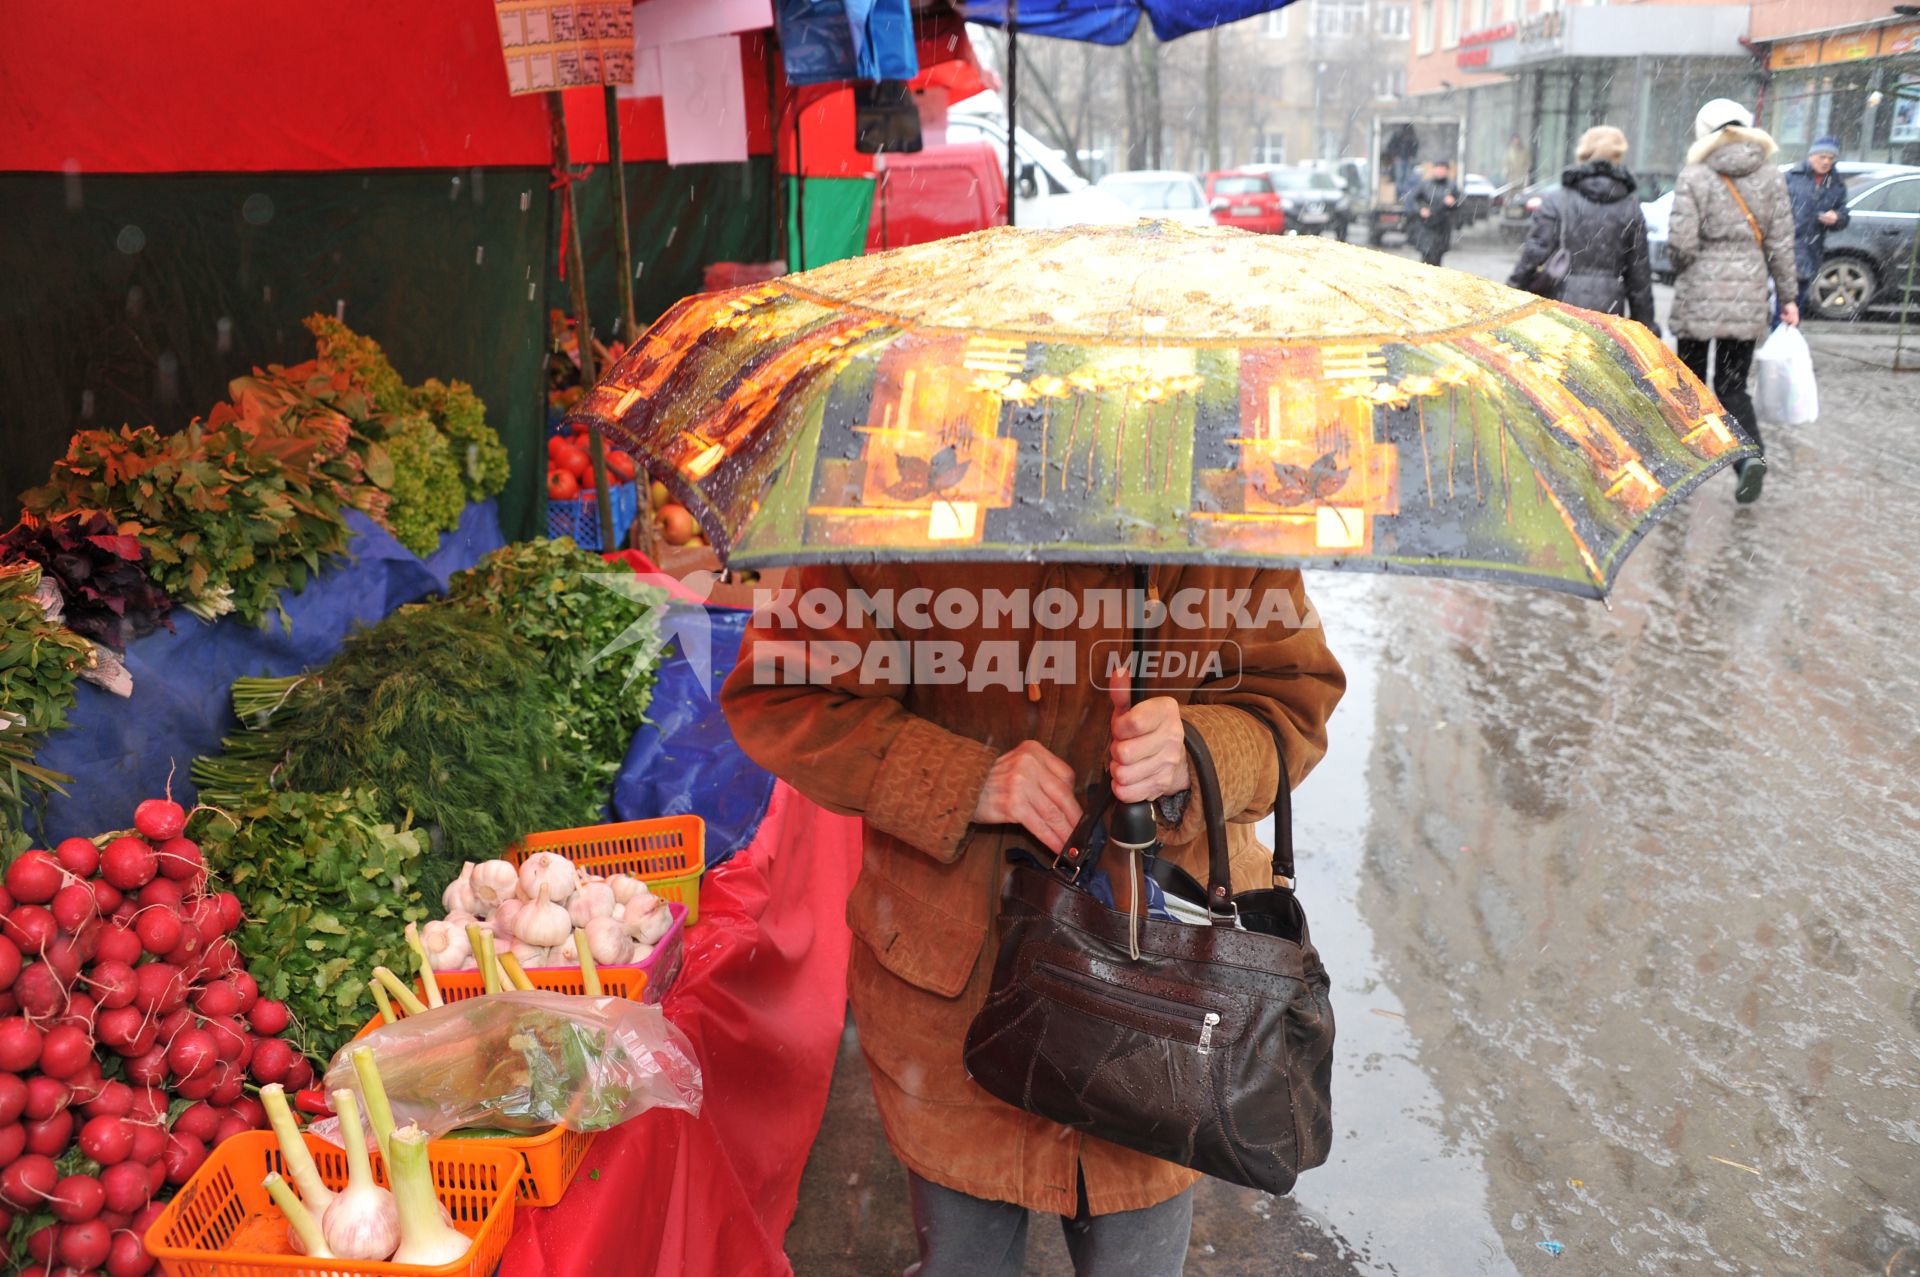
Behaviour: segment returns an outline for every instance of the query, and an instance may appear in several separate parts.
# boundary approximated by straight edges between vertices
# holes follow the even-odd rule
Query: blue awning
[[[1016,23],[1019,33],[1118,46],[1130,40],[1144,12],[1159,40],[1168,41],[1284,7],[1291,0],[1017,0]],[[1007,0],[962,0],[961,7],[969,21],[1005,27],[1009,5]]]

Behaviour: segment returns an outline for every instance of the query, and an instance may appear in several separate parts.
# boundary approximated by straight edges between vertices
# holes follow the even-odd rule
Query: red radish
[[[108,1208],[103,1209],[98,1217],[110,1230],[119,1231],[127,1229],[130,1225],[132,1216],[131,1212],[122,1212],[114,1211]]]
[[[99,1181],[90,1175],[69,1175],[58,1182],[50,1204],[56,1218],[71,1225],[96,1218],[104,1207],[104,1190]]]
[[[249,1129],[265,1129],[268,1123],[264,1105],[252,1095],[244,1095],[232,1105],[232,1111],[246,1121]]]
[[[227,928],[222,925],[220,907],[213,898],[204,896],[193,900],[183,909],[183,918],[198,934],[203,948],[222,935]]]
[[[133,1143],[128,1162],[144,1167],[158,1164],[165,1148],[167,1133],[163,1126],[150,1123],[134,1123],[131,1128]]]
[[[147,1165],[149,1190],[150,1194],[159,1194],[166,1184],[166,1168],[163,1156],[157,1154],[155,1160]],[[161,1147],[164,1153],[164,1136]]]
[[[0,990],[11,988],[22,967],[22,956],[18,946],[10,939],[0,935]]]
[[[290,1017],[283,1002],[262,999],[256,1002],[247,1014],[248,1021],[254,1032],[264,1035],[273,1035],[281,1033],[287,1028]]]
[[[169,1043],[183,1031],[190,1027],[198,1027],[198,1023],[190,1009],[183,1006],[176,1008],[159,1019],[157,1025],[160,1038]]]
[[[107,1083],[100,1062],[90,1056],[86,1064],[75,1074],[67,1080],[72,1094],[72,1104],[76,1107],[83,1107],[89,1104],[101,1094]]]
[[[129,927],[110,924],[101,931],[96,950],[96,961],[120,963],[130,967],[138,962],[145,956],[143,947],[136,932]]]
[[[93,895],[98,913],[103,916],[109,915],[126,899],[122,892],[103,879],[95,878],[86,884]]]
[[[40,1058],[44,1035],[25,1018],[13,1017],[0,1021],[0,1068],[12,1073],[21,1073],[35,1066]]]
[[[158,905],[178,906],[186,896],[177,882],[161,877],[157,877],[140,889],[136,897],[137,905],[143,909]]]
[[[71,875],[83,879],[91,878],[97,871],[100,859],[100,851],[91,840],[78,837],[64,839],[55,849],[54,856],[59,865]]]
[[[52,1263],[55,1243],[61,1230],[57,1224],[50,1223],[41,1226],[27,1237],[27,1250],[31,1256],[44,1262]]]
[[[209,1072],[218,1056],[214,1039],[205,1029],[189,1029],[180,1032],[173,1038],[168,1050],[169,1069],[177,1079],[184,1080]]]
[[[215,979],[205,984],[195,991],[192,998],[193,1005],[200,1014],[210,1017],[232,1016],[238,1013],[240,1008],[240,996],[237,989],[231,981],[224,979]]]
[[[105,1262],[111,1247],[111,1234],[109,1229],[97,1219],[89,1219],[61,1231],[58,1248],[60,1261],[72,1268],[82,1270],[96,1269]]]
[[[25,1151],[27,1138],[25,1124],[15,1122],[0,1127],[0,1165],[9,1165],[18,1160]]]
[[[217,1062],[210,1076],[213,1085],[208,1100],[217,1107],[229,1107],[243,1095],[246,1076],[245,1070],[235,1062],[222,1060]]]
[[[122,1229],[114,1232],[105,1268],[108,1277],[144,1277],[152,1271],[156,1260],[146,1251],[141,1235]]]
[[[206,1020],[204,1027],[211,1036],[217,1053],[222,1061],[237,1060],[248,1037],[245,1026],[236,1019],[228,1017],[211,1017]]]
[[[218,1129],[222,1114],[208,1103],[202,1102],[187,1106],[173,1121],[171,1130],[203,1141],[211,1141]]]
[[[155,1045],[146,1052],[127,1059],[123,1067],[124,1076],[132,1084],[140,1086],[163,1086],[167,1079],[168,1059],[168,1050],[165,1046]]]
[[[101,1044],[116,1051],[129,1046],[134,1042],[142,1027],[144,1018],[141,1012],[129,1005],[101,1011],[96,1020],[96,1033]]]
[[[190,1100],[207,1100],[212,1096],[215,1084],[214,1073],[210,1069],[200,1074],[178,1080],[173,1083],[172,1089],[178,1097]]]
[[[176,1133],[168,1136],[163,1160],[166,1170],[166,1181],[175,1186],[183,1185],[204,1162],[207,1156],[207,1147],[202,1141]]]
[[[16,981],[13,991],[26,1018],[35,1020],[49,1018],[63,1009],[66,999],[66,991],[55,971],[45,963],[32,963],[24,970]]]
[[[288,1092],[296,1092],[311,1086],[314,1080],[314,1071],[310,1062],[296,1054],[293,1064],[287,1070],[283,1083]]]
[[[73,938],[69,936],[57,936],[46,947],[42,955],[42,961],[57,979],[62,988],[74,982],[84,961],[81,951]]]
[[[0,914],[10,912],[15,903],[11,895],[4,886],[0,886]]]
[[[10,991],[0,992],[0,1018],[11,1016],[18,1013],[19,1005],[17,997]]]
[[[96,1000],[86,993],[76,991],[70,997],[65,1009],[56,1020],[57,1025],[73,1027],[85,1033],[90,1033],[98,1010]]]
[[[102,959],[96,961],[88,977],[93,996],[100,1007],[109,1010],[128,1006],[133,1001],[138,989],[136,974],[131,965],[118,959]]]
[[[22,853],[6,868],[4,881],[7,890],[15,902],[30,904],[43,904],[51,900],[66,880],[68,875],[54,856],[43,850],[29,850]]]
[[[124,1160],[105,1169],[101,1176],[106,1208],[117,1211],[136,1211],[147,1204],[150,1197],[145,1166]]]
[[[179,837],[185,828],[186,814],[179,804],[167,799],[147,799],[137,806],[134,818],[135,828],[148,839],[159,842]]]
[[[99,909],[91,886],[82,882],[74,882],[61,887],[54,896],[50,910],[60,929],[71,934],[77,930],[83,922],[95,915]]]
[[[123,891],[132,891],[152,880],[157,870],[157,858],[152,848],[145,840],[135,837],[120,837],[109,842],[103,850],[101,872],[108,882]]]
[[[110,921],[125,927],[131,928],[137,913],[137,903],[131,899],[123,898],[119,904],[111,910],[108,916]]]
[[[133,1231],[142,1236],[147,1232],[165,1209],[165,1203],[157,1202],[150,1202],[148,1206],[144,1207],[136,1213],[132,1225]]]
[[[239,965],[240,959],[237,948],[231,939],[223,935],[216,938],[206,949],[202,956],[202,966],[211,978],[225,977]]]
[[[163,962],[144,964],[136,969],[138,988],[134,1004],[155,1014],[166,1014],[183,1004],[187,987],[179,968]]]
[[[159,1087],[130,1088],[132,1099],[128,1114],[131,1119],[138,1122],[162,1122],[169,1109],[170,1103],[166,1092]]]
[[[132,1132],[122,1118],[111,1116],[97,1116],[89,1119],[81,1129],[78,1139],[79,1147],[85,1155],[103,1166],[111,1166],[126,1159],[132,1151]]]
[[[237,895],[230,891],[223,891],[212,897],[217,907],[223,931],[231,932],[237,929],[245,919],[243,907]]]
[[[134,927],[144,949],[155,956],[164,956],[179,944],[184,930],[180,916],[171,907],[156,907],[141,910],[136,918]]]
[[[64,1107],[42,1121],[30,1121],[26,1124],[27,1146],[29,1153],[57,1157],[64,1153],[72,1141],[74,1122],[71,1112]]]
[[[16,1073],[0,1073],[0,1126],[14,1122],[24,1113],[28,1090],[26,1082]]]
[[[241,999],[241,1004],[238,1010],[243,1014],[249,1011],[259,996],[257,983],[251,975],[243,969],[234,972],[230,978]]]
[[[276,1038],[261,1039],[255,1049],[251,1065],[252,1076],[262,1085],[284,1081],[296,1057],[295,1049],[283,1040]]]
[[[92,1045],[85,1031],[66,1025],[61,1025],[53,1028],[45,1034],[41,1050],[40,1067],[45,1074],[55,1078],[66,1079],[76,1075],[92,1058]]]
[[[176,837],[165,841],[156,849],[159,873],[170,879],[186,882],[196,882],[204,876],[205,866],[199,847],[193,840],[182,837]]]
[[[123,1082],[116,1079],[104,1081],[97,1095],[83,1107],[93,1117],[124,1117],[133,1110],[134,1091]]]
[[[204,948],[204,940],[188,920],[182,928],[179,942],[160,957],[185,971],[190,982],[197,976]]]
[[[64,1110],[71,1103],[71,1090],[63,1081],[41,1075],[27,1079],[27,1097],[23,1112],[29,1120],[45,1120]]]
[[[6,937],[14,941],[24,953],[37,955],[58,935],[59,927],[50,911],[36,904],[19,904],[0,919],[0,925]]]
[[[46,1156],[30,1154],[16,1159],[0,1173],[0,1200],[13,1209],[23,1211],[36,1207],[52,1193],[59,1179],[58,1171],[52,1159]]]
[[[214,1147],[228,1139],[252,1129],[243,1118],[229,1111],[221,1117],[215,1141],[212,1142]]]

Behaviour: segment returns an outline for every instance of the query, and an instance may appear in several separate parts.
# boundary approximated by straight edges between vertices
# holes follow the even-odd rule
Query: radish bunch
[[[261,998],[229,935],[242,922],[239,900],[230,893],[211,893],[199,847],[183,835],[187,814],[169,799],[151,799],[135,810],[135,833],[65,840],[54,850],[23,851],[0,875],[0,1239],[0,1268],[40,1277],[138,1277],[154,1267],[140,1240],[170,1189],[186,1182],[215,1146],[230,1135],[267,1125],[264,1109],[246,1090],[249,1080],[297,1089],[311,1084],[312,1066],[278,1035],[289,1023],[284,1005]]]

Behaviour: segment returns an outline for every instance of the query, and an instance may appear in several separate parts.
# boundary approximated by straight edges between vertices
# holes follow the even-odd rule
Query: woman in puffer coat
[[[1770,281],[1781,302],[1782,323],[1799,324],[1793,214],[1784,176],[1769,162],[1777,148],[1771,136],[1752,125],[1751,113],[1735,101],[1716,99],[1702,108],[1694,120],[1695,141],[1677,181],[1669,232],[1669,251],[1677,273],[1669,324],[1678,338],[1678,356],[1704,382],[1709,381],[1709,351],[1712,346],[1711,386],[1724,406],[1760,444],[1756,414],[1747,387],[1755,346],[1771,329]],[[1745,503],[1758,499],[1766,471],[1764,458],[1739,462],[1736,500]]]
[[[1620,313],[1657,332],[1645,221],[1638,201],[1632,198],[1637,183],[1622,165],[1628,146],[1624,133],[1610,125],[1589,128],[1579,141],[1575,165],[1562,171],[1562,190],[1556,199],[1545,201],[1533,216],[1528,238],[1508,285],[1540,292],[1540,270],[1564,242],[1571,260],[1569,273],[1555,296],[1567,304],[1605,313]]]

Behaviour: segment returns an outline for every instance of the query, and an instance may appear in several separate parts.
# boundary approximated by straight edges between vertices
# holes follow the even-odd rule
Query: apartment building
[[[1245,51],[1257,69],[1248,114],[1247,154],[1242,158],[1255,162],[1287,163],[1365,153],[1375,112],[1392,107],[1406,93],[1414,0],[1298,0],[1282,9],[1271,11],[1239,28],[1249,30]]]

